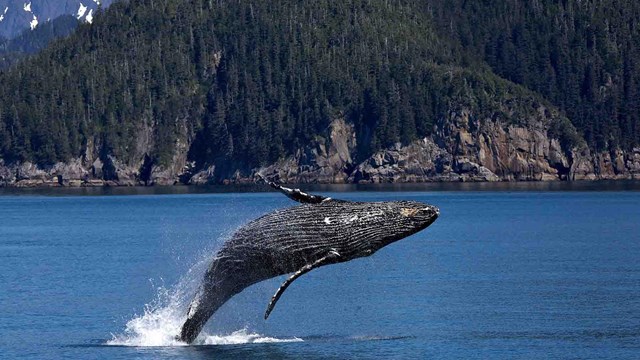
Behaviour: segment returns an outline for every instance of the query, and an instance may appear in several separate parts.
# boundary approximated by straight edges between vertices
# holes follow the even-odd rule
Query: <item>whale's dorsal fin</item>
[[[293,189],[282,186],[274,182],[268,180],[258,173],[257,176],[264,181],[273,188],[278,190],[284,194],[291,199],[298,202],[303,203],[318,204],[324,202],[334,200],[331,198],[318,195],[309,194],[304,192],[299,189]]]
[[[294,280],[317,267],[328,264],[332,262],[337,258],[341,256],[336,250],[332,249],[327,255],[318,260],[313,263],[306,265],[297,271],[282,284],[273,296],[268,306],[264,316],[265,320],[267,319],[274,308],[277,302],[288,287]]]

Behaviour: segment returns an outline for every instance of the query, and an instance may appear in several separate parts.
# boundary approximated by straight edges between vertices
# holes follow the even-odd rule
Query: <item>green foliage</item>
[[[492,116],[504,99],[536,97],[525,88],[533,89],[563,108],[593,147],[608,145],[636,146],[640,137],[637,106],[638,81],[636,27],[638,17],[631,14],[606,13],[589,2],[503,0],[498,2],[353,0],[344,2],[324,0],[257,2],[238,0],[143,0],[115,3],[105,12],[97,12],[92,25],[81,25],[71,37],[55,42],[41,53],[0,74],[0,158],[10,161],[27,160],[45,164],[80,156],[88,142],[98,145],[101,157],[111,154],[125,161],[139,160],[140,138],[151,138],[150,162],[170,163],[176,144],[188,135],[194,140],[188,156],[200,166],[227,162],[239,166],[254,166],[274,161],[314,138],[338,116],[346,116],[357,128],[360,156],[398,142],[407,142],[430,133],[436,120],[456,104],[472,106],[478,117]],[[559,135],[572,132],[569,122],[555,129]],[[620,9],[627,5],[632,13],[638,6],[611,3]],[[528,118],[504,114],[508,121]],[[626,22],[608,23],[607,16]],[[521,87],[497,77],[495,73],[515,82]],[[589,34],[591,41],[578,41]]]
[[[70,15],[64,15],[52,20],[41,24],[33,30],[29,29],[25,30],[18,36],[10,40],[0,39],[0,69],[4,69],[12,65],[28,55],[33,54],[45,48],[49,43],[55,39],[67,36],[74,31],[78,24],[78,20],[74,17]]]
[[[519,0],[467,1],[456,0],[430,2],[425,10],[436,21],[439,34],[455,44],[460,60],[468,53],[475,54],[474,63],[485,62],[499,75],[539,93],[563,110],[583,135],[591,148],[598,150],[617,147],[628,149],[640,143],[640,110],[638,100],[638,88],[640,84],[640,2],[612,0],[557,0],[525,1]]]
[[[447,61],[425,18],[417,15],[409,2],[353,1],[346,3],[323,1],[260,3],[245,1],[148,1],[116,3],[106,13],[96,15],[93,26],[82,25],[71,38],[56,42],[37,56],[1,75],[0,109],[16,108],[3,116],[2,127],[11,133],[14,144],[3,143],[1,156],[10,160],[29,160],[48,163],[80,155],[87,137],[102,145],[102,155],[111,154],[126,161],[132,156],[140,134],[152,129],[154,143],[153,158],[165,163],[170,160],[180,129],[181,119],[185,119],[197,137],[190,156],[202,165],[223,158],[242,164],[263,164],[277,159],[324,130],[335,117],[345,114],[372,135],[376,148],[400,141],[407,142],[430,131],[434,118],[428,88],[427,65],[434,61]],[[30,141],[14,141],[26,136]]]

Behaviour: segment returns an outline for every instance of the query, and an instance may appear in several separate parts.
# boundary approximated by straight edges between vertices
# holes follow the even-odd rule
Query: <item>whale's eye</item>
[[[418,213],[419,209],[411,208],[403,208],[400,210],[400,214],[406,217],[412,217],[416,215]]]

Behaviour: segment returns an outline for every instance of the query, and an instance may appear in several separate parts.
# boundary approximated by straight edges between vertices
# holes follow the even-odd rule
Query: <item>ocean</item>
[[[267,212],[296,204],[276,192],[234,192],[181,189],[61,191],[57,189],[30,191],[6,190],[0,191],[0,359],[199,359],[203,358],[334,359],[357,358],[416,359],[625,359],[640,358],[640,193],[637,184],[609,187],[584,183],[576,187],[564,185],[466,185],[438,187],[318,187],[321,194],[356,201],[415,200],[439,206],[441,217],[424,231],[393,244],[368,257],[316,269],[296,280],[286,291],[268,320],[262,318],[269,300],[286,276],[256,284],[230,300],[212,317],[194,346],[185,346],[174,339],[186,315],[186,309],[210,259],[223,242],[241,225]]]

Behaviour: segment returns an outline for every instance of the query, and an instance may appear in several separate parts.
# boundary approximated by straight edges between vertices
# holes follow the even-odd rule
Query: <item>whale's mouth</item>
[[[437,217],[440,215],[440,211],[438,207],[434,206],[429,206],[420,210],[428,212],[433,212],[436,217]]]

